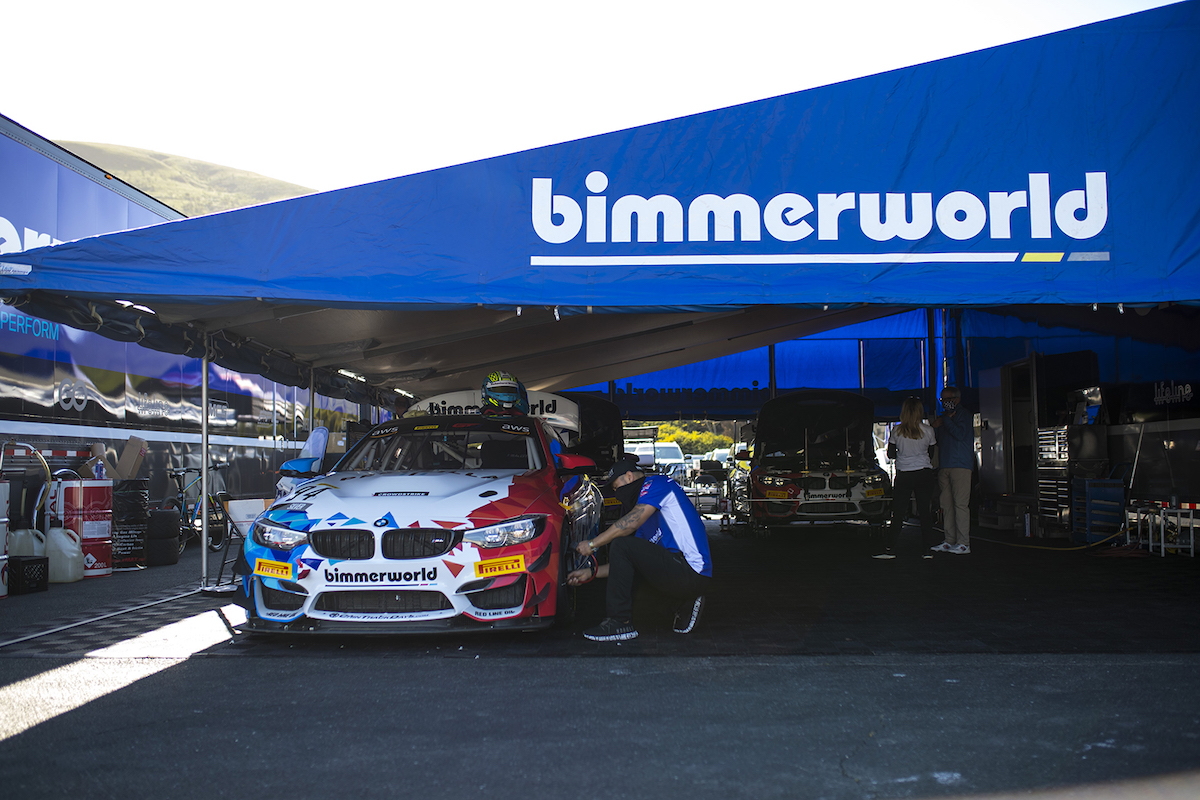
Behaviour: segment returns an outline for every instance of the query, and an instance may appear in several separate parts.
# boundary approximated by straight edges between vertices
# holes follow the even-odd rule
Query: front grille
[[[342,613],[365,614],[406,613],[444,610],[452,608],[451,602],[440,592],[430,591],[360,590],[361,591],[326,592],[319,595],[314,610]]]
[[[869,516],[873,516],[882,515],[885,511],[885,504],[891,502],[883,500],[868,500],[860,503],[860,507],[863,513]]]
[[[824,477],[820,476],[807,476],[796,481],[797,485],[804,489],[813,491],[826,489],[826,481]]]
[[[513,608],[519,606],[524,602],[526,589],[526,575],[521,575],[518,580],[508,586],[476,592],[469,596],[471,603],[477,608],[485,610]]]
[[[849,489],[859,484],[861,478],[853,478],[849,476],[839,475],[832,475],[829,479],[828,485],[830,489],[837,490],[842,490]]]
[[[855,503],[830,501],[832,502],[814,502],[804,503],[799,509],[801,513],[840,514],[855,513],[857,510]]]
[[[797,504],[793,501],[769,501],[764,504],[767,514],[773,516],[782,516],[791,514],[795,511]]]
[[[373,558],[375,551],[374,533],[368,530],[339,529],[314,531],[308,535],[311,548],[324,558],[342,560],[361,560]]]
[[[280,611],[294,611],[300,609],[306,600],[305,596],[277,590],[263,585],[261,589],[261,594],[264,605],[269,609]]]
[[[434,557],[448,553],[455,545],[458,534],[441,528],[434,529],[405,529],[389,530],[383,534],[381,550],[385,559],[416,559]]]

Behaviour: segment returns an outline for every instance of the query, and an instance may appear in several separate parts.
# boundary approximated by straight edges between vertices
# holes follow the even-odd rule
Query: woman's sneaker
[[[947,551],[954,554],[967,554],[971,553],[969,545],[956,544]]]
[[[946,541],[930,548],[933,552],[950,553],[955,552],[956,545],[952,545]]]
[[[583,632],[585,638],[594,641],[617,641],[634,639],[638,637],[638,632],[629,621],[619,621],[613,618],[606,618],[598,625]]]
[[[689,634],[698,623],[706,599],[702,595],[696,597],[693,602],[680,608],[675,614],[673,626],[673,632],[680,634]]]

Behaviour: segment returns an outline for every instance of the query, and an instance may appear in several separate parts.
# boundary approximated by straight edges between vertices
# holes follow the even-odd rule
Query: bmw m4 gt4
[[[598,490],[583,472],[595,465],[588,457],[560,453],[554,434],[540,419],[523,416],[457,416],[404,418],[375,427],[327,474],[301,484],[256,519],[245,542],[241,601],[247,606],[250,630],[298,632],[430,632],[477,629],[537,629],[569,613],[572,599],[565,580],[576,543],[596,535],[604,503]]]

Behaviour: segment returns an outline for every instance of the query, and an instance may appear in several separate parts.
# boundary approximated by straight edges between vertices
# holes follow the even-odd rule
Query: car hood
[[[268,518],[298,529],[310,530],[366,524],[378,527],[416,527],[467,528],[540,511],[545,504],[557,505],[552,488],[540,473],[511,470],[477,470],[391,473],[356,472],[336,473],[307,483],[276,503],[267,513]]]

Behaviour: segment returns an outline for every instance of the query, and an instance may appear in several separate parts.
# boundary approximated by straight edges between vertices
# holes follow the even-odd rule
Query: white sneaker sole
[[[601,642],[612,641],[622,641],[636,639],[640,633],[636,631],[628,633],[605,635],[594,635],[584,634],[584,638],[593,641]]]
[[[698,623],[703,605],[703,598],[697,598],[691,609],[688,622],[686,626],[681,628],[673,625],[673,632],[680,634],[687,634],[691,632]]]

